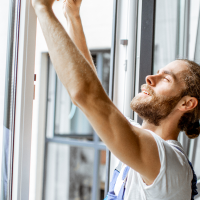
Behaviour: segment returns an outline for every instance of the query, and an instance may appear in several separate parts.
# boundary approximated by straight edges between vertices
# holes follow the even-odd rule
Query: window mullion
[[[117,16],[118,0],[113,0],[113,17],[112,34],[112,41],[111,52],[110,69],[109,87],[109,97],[112,101],[113,100],[113,96],[114,78],[114,74],[115,60],[116,42],[116,38],[117,20]],[[104,196],[106,196],[109,190],[110,174],[110,164],[111,154],[109,150],[107,148],[106,151],[106,176],[105,183]]]

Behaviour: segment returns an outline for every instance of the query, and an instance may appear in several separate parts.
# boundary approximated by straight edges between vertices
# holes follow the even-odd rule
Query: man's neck
[[[144,120],[142,125],[142,129],[147,129],[152,131],[163,139],[166,140],[177,140],[178,136],[180,131],[177,126],[179,120],[177,118],[169,116],[161,122],[159,126],[155,126],[154,124],[147,122],[149,121]]]

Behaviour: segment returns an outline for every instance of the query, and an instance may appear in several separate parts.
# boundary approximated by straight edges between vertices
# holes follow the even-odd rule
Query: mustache
[[[155,94],[154,90],[148,85],[147,84],[143,84],[141,87],[141,90],[144,89],[152,96],[156,95]]]

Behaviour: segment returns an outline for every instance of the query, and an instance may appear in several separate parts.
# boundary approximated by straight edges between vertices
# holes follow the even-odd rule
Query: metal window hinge
[[[126,39],[121,39],[120,42],[121,45],[127,46],[128,44],[128,40]]]
[[[36,81],[36,74],[34,74],[34,81]]]

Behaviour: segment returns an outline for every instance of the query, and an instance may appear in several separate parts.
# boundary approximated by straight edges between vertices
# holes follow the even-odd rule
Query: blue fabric
[[[125,180],[126,177],[130,168],[130,167],[127,166],[124,170],[122,177],[122,180]]]
[[[197,189],[197,177],[195,173],[191,162],[188,160],[189,163],[193,172],[192,188],[192,196],[191,200],[194,200],[194,197],[198,194]]]
[[[124,181],[122,185],[119,193],[118,196],[115,195],[114,190],[117,179],[120,173],[119,171],[115,169],[113,174],[112,181],[110,183],[109,191],[105,199],[103,200],[122,200],[124,199],[125,189],[125,180],[127,176],[128,172],[130,168],[130,167],[127,166],[124,170],[122,177],[123,182]]]
[[[109,192],[114,191],[115,184],[119,175],[120,172],[115,169],[113,175],[112,180],[111,180],[109,188]]]
[[[198,194],[197,189],[197,177],[195,173],[191,162],[188,160],[188,162],[191,168],[193,173],[193,177],[191,187],[192,185],[192,191],[191,200],[194,200],[194,197]],[[183,153],[179,148],[175,146],[177,149]]]

